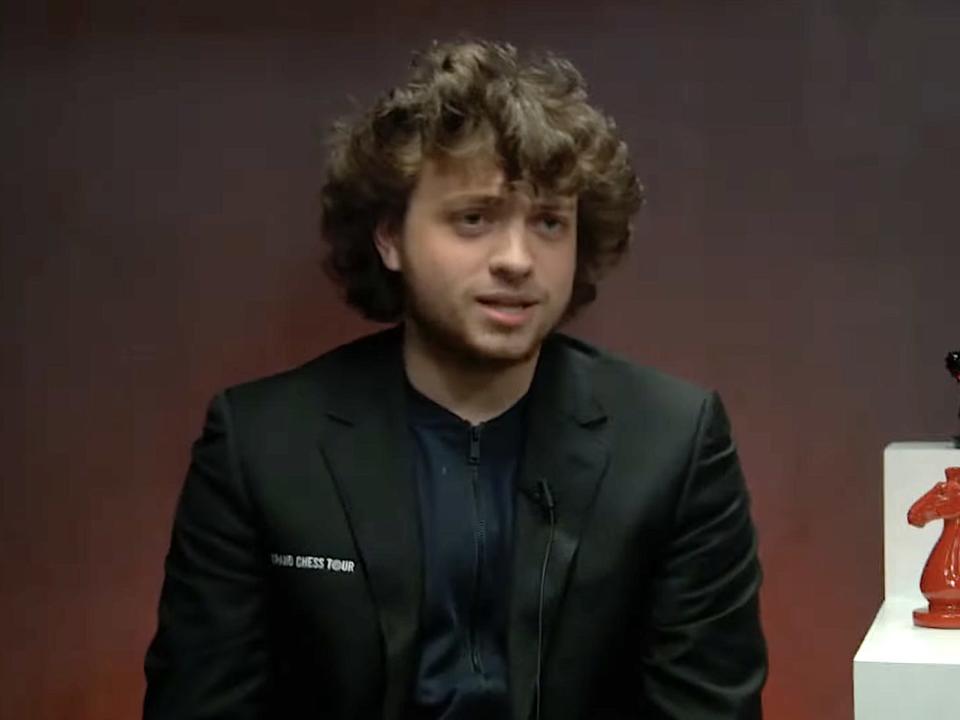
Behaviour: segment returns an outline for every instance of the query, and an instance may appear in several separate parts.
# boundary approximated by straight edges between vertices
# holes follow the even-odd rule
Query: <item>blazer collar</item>
[[[343,503],[380,619],[386,661],[385,717],[396,717],[408,701],[417,659],[419,622],[423,581],[420,517],[406,417],[405,374],[402,356],[402,324],[367,337],[347,348],[335,370],[336,386],[324,389],[328,400],[320,444]],[[514,515],[514,541],[508,636],[508,659],[513,717],[526,718],[532,705],[536,671],[540,575],[550,527],[537,496],[540,480],[545,480],[556,502],[556,525],[544,588],[544,656],[548,652],[552,625],[560,604],[582,529],[607,464],[606,413],[592,391],[590,356],[569,349],[570,339],[554,333],[543,344],[528,399],[526,448],[520,467]]]

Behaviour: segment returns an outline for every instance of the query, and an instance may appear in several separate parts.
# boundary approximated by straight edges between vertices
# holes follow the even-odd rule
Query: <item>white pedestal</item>
[[[942,529],[942,523],[936,521],[921,529],[907,525],[906,514],[913,502],[944,477],[944,467],[960,466],[960,450],[947,443],[892,443],[884,451],[884,602],[854,659],[854,700],[856,720],[941,720],[958,715],[960,680],[960,630],[940,630],[915,627],[912,618],[913,609],[927,606],[919,589],[919,579],[927,558]]]

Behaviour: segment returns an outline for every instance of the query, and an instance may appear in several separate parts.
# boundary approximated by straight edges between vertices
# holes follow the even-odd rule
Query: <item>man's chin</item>
[[[408,318],[416,328],[421,339],[441,354],[449,357],[452,361],[479,368],[504,369],[531,361],[536,357],[545,334],[539,326],[506,330],[483,323],[468,322],[458,326],[451,323],[432,322],[422,316]]]
[[[492,335],[477,334],[479,335],[456,338],[448,338],[447,349],[466,365],[493,370],[502,370],[528,362],[536,356],[540,343],[534,337],[520,338],[505,338]]]
[[[477,362],[500,366],[507,366],[526,363],[535,357],[543,339],[536,335],[524,333],[513,336],[505,336],[497,334],[482,334],[478,337],[469,339],[465,344],[467,351],[474,357]]]

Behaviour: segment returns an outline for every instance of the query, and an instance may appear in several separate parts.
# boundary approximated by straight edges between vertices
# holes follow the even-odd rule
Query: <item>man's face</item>
[[[406,290],[407,319],[424,340],[473,363],[503,365],[533,358],[545,336],[557,325],[570,300],[576,264],[576,197],[543,195],[538,196],[510,189],[498,164],[489,158],[426,160],[410,198],[402,230],[398,234],[379,229],[376,243],[386,267],[402,273]]]

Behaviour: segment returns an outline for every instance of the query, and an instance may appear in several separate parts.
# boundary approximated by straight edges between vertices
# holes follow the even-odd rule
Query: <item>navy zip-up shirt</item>
[[[506,645],[515,478],[524,444],[526,395],[498,417],[474,426],[417,391],[408,381],[408,416],[414,451],[414,469],[419,492],[424,563],[424,590],[421,621],[421,645],[413,697],[414,717],[432,720],[459,720],[509,717],[509,702]]]

